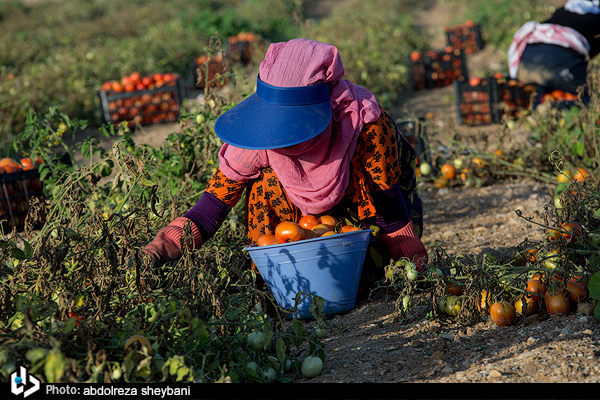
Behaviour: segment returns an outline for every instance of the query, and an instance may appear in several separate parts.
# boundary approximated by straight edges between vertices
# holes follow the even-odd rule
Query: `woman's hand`
[[[155,239],[142,249],[141,253],[150,257],[152,261],[154,268],[158,268],[168,262],[178,260],[181,256],[180,240],[183,235],[183,229],[186,224],[191,227],[192,233],[194,240],[193,248],[198,248],[202,243],[202,238],[199,230],[193,222],[187,218],[183,217],[179,217],[159,231]]]

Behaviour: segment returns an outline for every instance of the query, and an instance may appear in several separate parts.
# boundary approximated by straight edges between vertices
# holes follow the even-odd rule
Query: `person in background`
[[[527,22],[516,32],[508,52],[509,73],[511,78],[527,84],[536,84],[538,92],[558,90],[575,95],[583,88],[581,100],[585,102],[589,101],[589,91],[587,87],[588,61],[600,52],[600,0],[568,0],[564,6],[555,11],[551,18],[541,23],[534,21]]]
[[[219,153],[219,168],[194,207],[161,230],[141,252],[151,257],[156,267],[181,256],[180,241],[185,223],[191,227],[195,249],[210,239],[246,190],[246,223],[249,244],[255,243],[262,234],[274,233],[276,225],[283,221],[298,222],[303,215],[331,215],[341,221],[347,218],[363,228],[377,227],[362,272],[359,293],[383,277],[385,263],[405,257],[413,260],[420,271],[424,271],[428,260],[427,252],[420,238],[423,230],[423,208],[416,185],[414,148],[396,131],[394,121],[380,106],[371,92],[342,78],[345,71],[336,47],[326,43],[304,39],[295,39],[271,45],[259,67],[256,92],[220,116],[215,125],[215,134],[224,141]],[[371,257],[373,249],[380,257]]]

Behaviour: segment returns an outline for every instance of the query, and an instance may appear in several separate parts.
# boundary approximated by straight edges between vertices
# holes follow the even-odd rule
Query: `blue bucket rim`
[[[291,246],[289,245],[303,244],[311,242],[334,240],[340,238],[363,233],[368,232],[373,232],[373,229],[362,229],[358,231],[347,232],[343,233],[336,233],[335,235],[331,235],[323,237],[319,237],[291,242],[284,243],[265,246],[259,246],[255,243],[251,245],[244,247],[243,250],[248,251],[259,249],[263,250],[266,249],[273,249],[277,248]]]

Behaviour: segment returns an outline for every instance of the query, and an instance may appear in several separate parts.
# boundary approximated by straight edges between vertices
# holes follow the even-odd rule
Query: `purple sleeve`
[[[403,197],[400,188],[400,184],[398,183],[389,189],[381,191],[371,191],[371,193],[376,211],[376,225],[380,227],[383,233],[387,234],[395,232],[404,227],[410,222],[409,214]]]
[[[202,236],[203,243],[209,240],[219,228],[227,216],[231,208],[225,203],[219,199],[212,193],[205,191],[201,196],[199,201],[183,216],[193,221],[200,231]]]

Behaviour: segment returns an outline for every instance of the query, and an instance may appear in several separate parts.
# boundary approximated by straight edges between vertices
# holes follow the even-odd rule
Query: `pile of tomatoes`
[[[29,197],[36,196],[41,196],[43,192],[43,186],[38,175],[29,177],[24,177],[20,176],[19,179],[1,179],[3,175],[17,173],[21,171],[25,171],[36,170],[38,166],[43,162],[39,159],[35,161],[28,157],[24,157],[18,162],[8,156],[0,160],[0,220],[9,221],[4,228],[9,229],[13,227],[20,227],[24,226],[25,217],[29,206],[28,201]]]
[[[257,240],[256,245],[263,246],[293,242],[338,234],[356,231],[360,231],[361,228],[351,225],[343,225],[334,217],[330,215],[325,215],[318,217],[311,215],[304,215],[298,222],[284,221],[278,224],[275,228],[274,234],[263,234]]]
[[[448,44],[465,52],[465,54],[472,54],[482,49],[483,44],[479,26],[475,24],[473,20],[468,20],[463,24],[450,27],[448,26],[443,27],[447,37]]]
[[[180,111],[178,88],[177,83],[180,75],[173,73],[159,73],[143,76],[138,72],[133,73],[118,80],[106,81],[102,86],[100,95],[106,98],[105,120],[115,123],[130,121],[142,125],[154,124],[162,122],[172,122],[178,119]]]
[[[448,45],[444,50],[429,50],[423,53],[416,50],[411,52],[410,56],[411,72],[413,83],[413,89],[417,90],[422,89],[429,89],[443,87],[450,85],[455,80],[463,81],[466,76],[466,66],[461,51]]]

